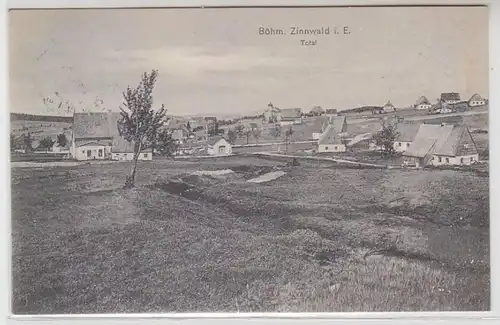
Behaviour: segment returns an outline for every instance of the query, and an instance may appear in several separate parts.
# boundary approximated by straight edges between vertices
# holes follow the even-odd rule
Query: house
[[[387,113],[394,112],[396,111],[395,107],[393,105],[389,100],[382,108],[383,112]]]
[[[432,105],[430,102],[425,96],[421,96],[417,101],[415,105],[415,108],[418,110],[429,110],[431,109]]]
[[[90,113],[75,113],[73,119],[73,130],[71,142],[71,156],[77,160],[102,160],[111,158],[111,151],[113,136],[118,134],[117,122],[121,114],[117,113],[88,112]]]
[[[313,140],[318,140],[325,131],[330,125],[334,127],[332,128],[338,133],[347,133],[347,122],[345,116],[323,116],[315,121],[314,129],[315,131],[312,135]]]
[[[454,104],[447,104],[440,102],[438,102],[431,107],[430,111],[434,114],[445,114],[452,113]]]
[[[216,136],[208,141],[207,146],[207,153],[210,155],[228,155],[232,153],[232,147],[230,143],[224,138],[219,136]]]
[[[453,104],[457,103],[461,101],[459,93],[442,93],[441,95],[440,102],[443,104]]]
[[[325,114],[328,115],[336,115],[337,113],[337,109],[326,109]]]
[[[453,112],[463,112],[468,111],[470,107],[469,106],[468,102],[464,101],[463,101],[456,103],[447,105],[447,108]]]
[[[53,144],[52,151],[52,152],[57,153],[70,153],[71,145],[72,144],[68,141],[66,145],[64,146],[60,146],[59,143],[58,144],[57,141]]]
[[[374,107],[371,110],[373,115],[374,114],[383,114],[384,112],[384,108],[382,107]]]
[[[416,136],[410,147],[403,153],[405,164],[410,165],[414,165],[418,167],[422,167],[430,165],[434,166],[447,165],[469,165],[478,161],[479,157],[477,148],[466,125],[453,125],[443,124],[439,125],[431,124],[421,124]]]
[[[486,105],[486,100],[479,95],[477,94],[475,94],[469,99],[468,104],[471,107],[482,106]]]
[[[373,135],[370,133],[363,133],[365,134],[360,134],[355,136],[351,139],[349,141],[346,145],[347,149],[351,151],[370,151],[374,150]]]
[[[260,128],[258,124],[254,122],[250,122],[252,123],[249,123],[248,128],[250,131],[259,130]]]
[[[281,119],[281,111],[280,109],[276,107],[270,102],[268,105],[268,108],[264,111],[263,116],[263,121],[266,123],[275,123],[280,121]]]
[[[315,106],[311,109],[310,114],[313,116],[320,116],[326,113],[326,112],[322,107],[318,106]]]
[[[112,145],[111,152],[112,150],[111,159],[114,160],[125,161],[134,159],[134,143],[127,141],[124,137],[118,136],[114,136],[112,141]],[[143,148],[139,155],[138,160],[152,160],[153,153],[151,148]]]
[[[399,135],[394,144],[394,150],[397,152],[404,152],[410,147],[416,136],[419,130],[420,124],[410,123],[399,123],[397,126],[397,130]]]
[[[330,124],[322,135],[318,141],[318,153],[333,152],[346,152],[346,146],[342,140],[342,138],[339,132],[337,132],[333,125],[334,124]]]
[[[292,108],[288,109],[282,109],[281,112],[281,117],[279,122],[281,126],[288,125],[297,124],[301,124],[302,122],[302,112],[300,108]]]
[[[196,141],[206,141],[208,139],[208,135],[206,130],[199,130],[194,132],[194,136]]]

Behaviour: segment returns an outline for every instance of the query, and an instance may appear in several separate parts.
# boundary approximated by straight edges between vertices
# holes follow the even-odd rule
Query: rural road
[[[297,158],[304,159],[317,160],[326,161],[330,161],[339,163],[343,163],[361,166],[363,166],[381,168],[387,168],[387,166],[385,165],[380,165],[367,163],[357,162],[349,160],[340,159],[323,157],[312,157],[306,156],[290,155],[278,154],[266,152],[257,152],[252,154],[256,155],[269,156],[280,157]]]
[[[264,143],[255,144],[235,145],[231,146],[234,148],[254,147],[272,146],[275,145],[286,145],[286,143],[284,142],[262,142]],[[313,143],[317,143],[317,140],[308,140],[304,141],[297,141],[291,142],[288,144],[302,144]]]
[[[427,120],[442,117],[466,116],[479,115],[487,114],[490,112],[486,111],[470,111],[468,112],[455,113],[443,114],[424,115],[416,116],[408,116],[410,117],[401,116],[407,121],[412,121]],[[348,123],[352,124],[356,124],[378,120],[378,118],[374,117],[370,117],[368,118],[358,118],[350,119],[349,118]]]

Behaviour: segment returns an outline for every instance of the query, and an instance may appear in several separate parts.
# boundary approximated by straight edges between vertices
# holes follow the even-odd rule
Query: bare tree
[[[262,130],[258,128],[252,130],[252,134],[256,141],[256,143],[258,143],[262,133]]]
[[[238,139],[236,131],[233,129],[229,129],[227,133],[227,136],[228,140],[231,144],[235,144],[237,137]]]
[[[288,153],[288,146],[290,142],[291,138],[292,134],[293,136],[294,131],[291,125],[288,130],[285,133],[285,153]]]
[[[158,110],[153,109],[153,99],[152,94],[158,75],[158,70],[152,70],[149,74],[145,72],[142,76],[141,81],[136,88],[127,87],[127,90],[123,93],[124,101],[123,106],[120,107],[121,112],[121,116],[118,122],[118,127],[120,135],[124,137],[129,143],[133,144],[134,148],[133,164],[130,176],[126,177],[125,187],[133,187],[135,184],[135,178],[138,159],[141,152],[146,144],[152,142],[156,139],[158,130],[163,123],[166,113],[166,111],[163,104]]]

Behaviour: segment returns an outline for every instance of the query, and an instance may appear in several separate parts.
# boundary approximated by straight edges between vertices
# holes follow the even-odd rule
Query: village
[[[174,145],[167,155],[178,159],[228,156],[242,154],[280,154],[309,157],[314,156],[326,157],[351,156],[370,152],[389,153],[393,156],[399,156],[398,165],[405,167],[448,166],[464,166],[478,163],[482,154],[489,146],[479,148],[470,132],[487,133],[485,129],[471,130],[466,122],[456,118],[448,122],[446,118],[450,116],[459,117],[465,114],[478,114],[487,113],[488,100],[475,93],[468,101],[462,101],[459,93],[443,93],[434,105],[423,95],[411,107],[398,109],[389,101],[382,107],[365,107],[347,110],[325,109],[316,105],[308,112],[298,108],[281,109],[270,103],[261,115],[231,120],[218,120],[215,116],[199,117],[184,117],[168,116],[161,131],[166,132]],[[125,161],[134,159],[134,146],[119,134],[117,124],[120,112],[75,112],[70,123],[62,130],[53,129],[51,135],[34,137],[26,126],[11,130],[11,144],[14,157],[30,156],[32,161],[42,160],[48,156],[52,159],[84,161]],[[163,154],[150,145],[140,151],[139,160],[149,161]],[[354,160],[362,163],[363,158]]]

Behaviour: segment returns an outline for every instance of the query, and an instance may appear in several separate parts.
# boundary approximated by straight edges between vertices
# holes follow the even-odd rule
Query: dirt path
[[[318,157],[301,156],[297,155],[290,155],[278,154],[266,152],[257,152],[252,154],[257,155],[268,156],[281,157],[296,158],[314,160],[326,161],[330,161],[339,163],[343,163],[361,166],[373,167],[378,168],[389,168],[385,165],[381,165],[368,163],[357,162],[349,160],[339,159],[336,158]]]

